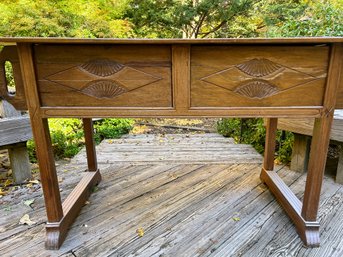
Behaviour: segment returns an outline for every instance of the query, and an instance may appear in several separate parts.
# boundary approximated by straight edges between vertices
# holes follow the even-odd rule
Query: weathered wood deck
[[[45,228],[44,227],[45,215],[41,191],[26,190],[26,194],[14,194],[1,198],[2,204],[0,215],[0,256],[248,256],[334,256],[343,257],[343,222],[343,186],[334,183],[332,178],[325,177],[321,199],[320,218],[322,226],[320,248],[308,249],[303,246],[291,222],[274,198],[259,179],[262,158],[250,146],[233,144],[231,140],[215,134],[200,135],[167,135],[163,137],[150,135],[129,136],[122,139],[105,141],[97,147],[100,166],[102,170],[103,180],[91,197],[73,226],[65,242],[59,251],[44,251]],[[62,197],[66,196],[77,182],[86,163],[83,151],[68,165],[59,166],[59,179],[63,180]],[[304,189],[305,175],[290,171],[285,167],[280,167],[278,173],[300,198]],[[29,214],[31,219],[37,223],[33,226],[19,225],[19,219],[25,214]],[[24,205],[21,201],[35,198],[33,209]],[[136,231],[141,227],[145,234],[140,238]]]

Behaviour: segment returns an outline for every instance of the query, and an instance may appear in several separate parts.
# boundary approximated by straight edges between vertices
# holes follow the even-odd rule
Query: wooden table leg
[[[305,220],[301,214],[302,204],[300,201],[278,175],[274,170],[274,160],[275,146],[277,126],[277,119],[268,119],[267,125],[266,140],[265,151],[264,164],[261,173],[261,180],[267,184],[270,190],[275,196],[278,201],[282,205],[286,212],[293,221],[299,234],[305,245],[309,246],[314,247],[319,245],[319,223],[314,220]]]
[[[101,178],[100,172],[97,166],[97,161],[95,148],[95,144],[93,134],[93,123],[91,118],[84,118],[83,121],[84,130],[88,169],[86,174],[62,204],[64,217],[59,221],[61,222],[50,223],[50,221],[47,225],[48,239],[46,246],[49,249],[58,249],[64,240],[69,228],[73,221],[77,216],[79,212],[84,205],[85,202],[93,190],[93,187],[100,182]],[[57,237],[54,241],[49,240],[49,235],[56,235],[56,231],[58,232]]]
[[[43,118],[40,109],[40,101],[36,82],[35,69],[33,58],[32,45],[29,43],[20,43],[17,45],[25,91],[26,98],[31,120],[32,129],[36,145],[36,151],[39,164],[42,185],[45,202],[48,221],[46,225],[47,236],[46,249],[58,249],[63,242],[67,234],[69,228],[83,206],[86,200],[93,190],[93,188],[101,179],[100,173],[96,166],[96,162],[91,122],[86,120],[86,139],[88,147],[87,154],[90,154],[89,169],[93,172],[87,172],[78,184],[62,204],[61,201],[58,182],[47,119]]]
[[[326,116],[316,119],[315,121],[310,154],[306,184],[302,209],[301,214],[303,218],[306,222],[316,222],[319,205],[320,195],[323,178],[324,174],[327,155],[330,139],[330,131],[333,118],[333,112]],[[319,228],[316,230],[310,229],[304,232],[308,234],[306,234],[305,236],[308,241],[306,243],[311,245],[315,244],[319,245]]]
[[[32,127],[35,140],[37,158],[39,163],[40,175],[41,182],[44,196],[47,216],[48,221],[47,224],[52,223],[58,223],[63,217],[63,212],[60,195],[57,175],[55,166],[54,157],[52,149],[48,123],[47,119],[42,119],[37,117],[31,120]],[[60,245],[63,240],[58,230],[47,230],[47,234],[46,247],[55,249],[54,245]]]
[[[83,123],[85,139],[86,151],[87,157],[88,171],[95,171],[98,169],[97,166],[97,160],[95,147],[95,143],[93,135],[93,122],[91,118],[83,118]]]
[[[78,184],[62,204],[63,213],[63,217],[57,222],[48,222],[46,227],[47,231],[47,238],[46,249],[58,249],[63,242],[67,234],[69,228],[78,214],[87,199],[93,190],[93,187],[100,182],[101,176],[97,166],[97,161],[96,157],[95,144],[93,134],[93,123],[91,118],[84,118],[83,121],[86,148],[88,167],[88,171]]]
[[[276,143],[277,123],[277,118],[269,118],[268,120],[267,118],[266,129],[266,137],[265,146],[264,161],[263,166],[265,170],[273,170],[274,168],[274,163],[275,149]]]

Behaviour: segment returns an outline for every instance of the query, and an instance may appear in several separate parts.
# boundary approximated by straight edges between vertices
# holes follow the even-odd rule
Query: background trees
[[[117,0],[113,1],[97,0],[75,0],[71,1],[63,0],[6,0],[0,2],[0,36],[32,36],[55,37],[74,37],[97,38],[106,37],[130,37],[132,29],[131,23],[126,19],[123,18],[128,6],[128,0]]]
[[[53,37],[78,37],[82,38],[123,37],[174,38],[259,37],[319,36],[343,36],[343,0],[193,0],[49,0],[0,0],[0,36],[30,36]],[[263,121],[256,119],[242,121],[238,119],[223,119],[218,124],[218,131],[225,135],[233,137],[245,143],[253,144],[258,151],[263,151],[264,135]],[[80,147],[80,135],[74,121],[70,124],[62,119],[51,124],[52,128],[56,127],[56,135],[52,137],[57,146],[61,145],[60,149],[65,149],[61,156],[68,156],[74,154]],[[288,160],[292,145],[292,134],[280,143],[279,159],[283,161]],[[123,133],[131,126],[130,120],[109,120],[104,126],[109,123],[113,130],[113,123],[119,122],[117,128],[118,134]],[[71,127],[77,131],[69,135],[67,130]],[[62,145],[67,141],[69,146]],[[63,127],[63,131],[57,130]]]
[[[72,0],[0,0],[0,36],[39,36],[54,37],[58,36],[94,38],[99,37],[123,37],[176,38],[184,37],[189,38],[220,37],[256,37],[311,36],[330,35],[343,36],[343,0],[286,0],[282,1],[274,0]]]

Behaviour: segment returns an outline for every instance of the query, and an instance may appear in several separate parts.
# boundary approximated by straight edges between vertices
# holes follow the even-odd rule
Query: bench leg
[[[340,149],[338,163],[337,167],[336,180],[337,183],[343,184],[343,146],[342,144]]]
[[[310,137],[308,136],[295,133],[294,136],[294,142],[292,152],[290,168],[291,170],[299,172],[306,172],[307,170],[309,156],[310,148]]]
[[[11,166],[12,172],[13,177],[16,184],[20,184],[32,178],[31,167],[29,159],[28,152],[26,147],[26,143],[19,143],[21,144],[16,144],[15,146],[8,148],[9,157]]]

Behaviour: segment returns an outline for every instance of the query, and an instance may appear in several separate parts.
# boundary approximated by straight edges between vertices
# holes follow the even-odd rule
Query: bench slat
[[[29,117],[25,116],[9,118],[0,119],[0,146],[2,146],[14,144],[22,142],[26,142],[27,140],[32,139],[32,134],[30,122]]]
[[[290,119],[280,118],[278,121],[278,129],[290,131],[296,133],[305,135],[312,136],[313,127],[314,121],[314,119]],[[330,139],[335,141],[342,142],[343,142],[343,110],[336,110],[335,113],[333,122],[331,130],[331,134]]]

